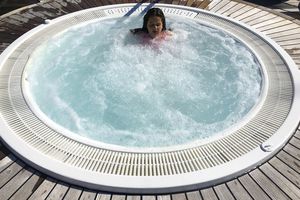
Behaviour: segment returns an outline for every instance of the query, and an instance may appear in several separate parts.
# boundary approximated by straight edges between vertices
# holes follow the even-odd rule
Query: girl
[[[143,27],[141,28],[133,29],[129,30],[134,34],[137,34],[142,36],[145,40],[148,36],[148,38],[153,39],[165,39],[165,37],[171,35],[171,32],[167,30],[166,29],[166,25],[165,18],[164,14],[162,10],[158,8],[152,8],[150,9],[149,9],[143,19]]]

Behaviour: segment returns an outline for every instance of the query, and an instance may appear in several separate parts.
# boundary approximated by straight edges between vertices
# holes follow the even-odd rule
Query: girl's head
[[[161,32],[166,30],[166,26],[165,17],[162,10],[158,8],[152,8],[148,10],[144,17],[143,25],[142,29],[146,32],[149,33],[150,37],[154,38],[160,34]]]

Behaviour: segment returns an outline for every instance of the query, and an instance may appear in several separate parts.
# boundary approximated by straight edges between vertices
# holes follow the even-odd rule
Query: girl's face
[[[160,17],[156,16],[153,16],[149,18],[147,24],[147,29],[149,34],[151,38],[154,38],[160,35],[162,31],[163,27],[162,19]]]

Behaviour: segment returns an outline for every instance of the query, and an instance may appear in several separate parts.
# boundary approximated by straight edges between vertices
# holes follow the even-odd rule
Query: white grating
[[[55,131],[45,122],[40,119],[31,109],[24,98],[23,90],[22,77],[27,60],[34,49],[49,37],[76,24],[103,17],[122,16],[131,10],[133,6],[113,7],[92,9],[83,13],[73,14],[69,17],[64,19],[54,20],[40,31],[35,33],[30,37],[23,40],[2,64],[0,74],[0,111],[4,122],[15,135],[36,151],[67,166],[101,175],[137,177],[158,177],[194,173],[225,164],[242,156],[257,148],[275,134],[285,121],[290,112],[294,96],[294,86],[290,71],[284,59],[270,44],[257,34],[230,21],[211,14],[202,12],[198,10],[167,6],[161,5],[166,14],[192,18],[213,26],[220,27],[226,31],[231,33],[244,42],[259,56],[266,72],[268,83],[265,89],[266,95],[257,114],[239,129],[224,137],[206,144],[172,151],[144,152],[113,150],[91,145],[75,140]],[[145,7],[139,7],[135,12],[142,12]],[[74,175],[73,179],[80,179]],[[100,179],[99,185],[103,184]]]

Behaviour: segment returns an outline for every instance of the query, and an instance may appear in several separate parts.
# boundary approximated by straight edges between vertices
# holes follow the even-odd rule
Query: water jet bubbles
[[[259,93],[261,80],[257,64],[249,50],[229,35],[215,29],[190,20],[176,20],[171,17],[167,19],[173,30],[173,36],[168,40],[144,44],[136,37],[129,33],[129,28],[139,27],[143,24],[139,20],[127,18],[116,22],[111,19],[104,20],[67,30],[51,39],[47,44],[47,48],[41,48],[31,62],[29,78],[36,83],[29,86],[33,96],[40,109],[54,121],[62,126],[66,125],[69,130],[93,139],[110,144],[125,146],[141,146],[146,147],[169,146],[188,143],[192,140],[198,140],[210,137],[235,123],[252,108]],[[49,99],[48,95],[40,91],[49,91],[49,84],[45,83],[51,83],[54,97]],[[76,41],[80,35],[80,41]]]

